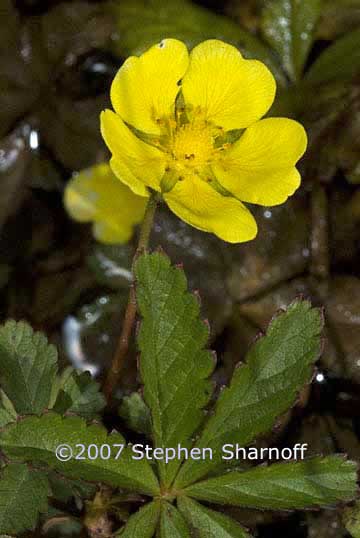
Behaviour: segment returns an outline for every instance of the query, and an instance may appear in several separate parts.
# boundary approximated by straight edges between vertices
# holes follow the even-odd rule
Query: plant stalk
[[[121,332],[118,343],[111,365],[104,382],[103,387],[103,391],[107,400],[108,404],[110,404],[114,390],[119,380],[121,372],[125,362],[136,317],[137,310],[135,286],[133,281],[130,287],[129,296]],[[132,271],[134,276],[134,265],[137,258],[147,249],[158,201],[157,193],[150,194],[141,228],[138,243],[132,262]]]

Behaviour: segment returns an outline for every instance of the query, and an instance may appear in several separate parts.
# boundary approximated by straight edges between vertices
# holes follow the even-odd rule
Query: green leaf
[[[124,420],[127,426],[132,430],[138,433],[150,436],[152,429],[150,412],[143,399],[139,393],[135,392],[128,396],[124,397],[119,408],[119,414]]]
[[[66,412],[70,412],[81,416],[87,419],[95,418],[104,407],[106,402],[104,396],[100,390],[100,384],[93,380],[89,372],[78,372],[72,368],[67,368],[61,376],[59,392],[53,409],[58,413],[62,414]]]
[[[267,467],[260,466],[245,472],[236,471],[192,485],[186,490],[186,494],[197,499],[223,504],[253,508],[282,510],[283,509],[302,509],[329,505],[344,501],[350,501],[355,497],[357,490],[357,464],[347,461],[341,456],[330,456],[325,458],[319,457],[299,462],[273,464]]]
[[[45,474],[38,470],[29,470],[27,466],[22,464],[10,464],[3,470],[0,482],[0,533],[16,534],[28,530],[34,529],[38,518],[39,514],[47,511],[48,505],[49,485]]]
[[[125,445],[125,441],[121,435],[117,433],[108,435],[105,429],[97,425],[87,426],[85,420],[79,417],[61,417],[53,413],[40,417],[28,417],[5,428],[0,434],[0,446],[7,457],[22,461],[43,463],[71,478],[106,483],[115,487],[119,487],[152,495],[158,493],[158,486],[156,478],[147,460],[134,461],[130,447],[126,448],[116,459],[119,449],[115,444]],[[89,459],[87,449],[90,445],[95,445],[99,448],[104,445],[111,445],[111,456],[108,460],[100,457]],[[72,453],[72,458],[68,461],[60,461],[56,456],[56,447],[65,444],[69,446],[68,453]],[[86,449],[81,459],[77,459],[81,451],[80,445],[84,445]]]
[[[360,503],[358,500],[353,507],[351,506],[345,509],[342,515],[342,520],[344,525],[353,538],[360,538]]]
[[[0,389],[0,428],[11,422],[15,421],[17,417],[17,414],[14,408],[12,402],[8,398],[4,392],[4,391]]]
[[[337,40],[322,53],[311,67],[305,77],[305,81],[312,84],[324,84],[339,81],[346,81],[355,78],[360,72],[360,28]]]
[[[14,420],[13,418],[7,410],[1,407],[0,408],[0,428]]]
[[[186,0],[174,0],[170,2],[166,0],[119,0],[113,2],[113,10],[119,34],[119,39],[114,41],[113,45],[116,53],[124,56],[141,54],[149,47],[167,37],[176,38],[185,42],[190,48],[207,39],[216,38],[229,42],[239,47],[245,57],[250,57],[263,61],[271,70],[279,83],[285,84],[285,78],[280,66],[267,46],[255,36],[240,28],[238,24],[226,17],[218,15],[204,8]]]
[[[52,497],[64,503],[75,497],[82,500],[92,498],[96,492],[96,486],[95,484],[79,480],[72,480],[67,478],[56,472],[50,472],[48,475],[49,482],[52,494]]]
[[[161,512],[160,529],[160,538],[190,538],[190,531],[186,522],[181,513],[172,505],[168,503],[163,503]]]
[[[250,536],[245,529],[231,518],[220,513],[206,508],[197,502],[185,497],[179,497],[178,502],[178,507],[180,511],[194,530],[198,538],[250,538]]]
[[[160,512],[160,502],[152,502],[147,504],[130,517],[125,527],[114,535],[123,538],[153,538],[158,523]]]
[[[263,11],[262,22],[262,30],[265,38],[270,45],[279,55],[283,62],[284,68],[292,81],[300,81],[306,61],[314,39],[315,28],[321,12],[322,0],[271,0],[267,2]]]
[[[57,352],[54,346],[49,345],[45,335],[33,331],[27,323],[22,322],[9,321],[0,328],[0,381],[3,389],[12,402],[18,414],[40,414],[49,404],[52,385],[55,379],[57,370]]]
[[[307,301],[297,300],[288,307],[287,311],[275,317],[269,326],[266,335],[256,341],[249,351],[245,360],[246,364],[235,370],[230,386],[222,392],[217,402],[214,415],[210,417],[196,446],[202,449],[212,447],[214,454],[212,461],[208,458],[195,462],[189,459],[180,470],[176,485],[180,488],[193,482],[217,468],[224,466],[221,453],[223,445],[237,443],[241,446],[248,446],[257,436],[268,432],[273,426],[277,418],[292,406],[298,392],[311,378],[314,364],[319,355],[321,347],[320,335],[323,324],[321,312]]]
[[[138,339],[139,346],[141,351],[140,368],[142,380],[144,384],[144,398],[151,411],[154,439],[157,447],[170,448],[191,446],[191,438],[203,420],[203,408],[208,402],[212,392],[212,383],[208,379],[214,368],[214,361],[210,352],[203,350],[209,336],[208,328],[199,318],[199,305],[196,297],[186,291],[187,283],[184,273],[180,268],[172,267],[168,258],[162,252],[140,256],[135,265],[135,274],[137,281],[137,299],[140,313],[143,319]],[[171,483],[181,462],[178,458],[165,465],[163,461],[159,462],[161,477],[167,485]]]

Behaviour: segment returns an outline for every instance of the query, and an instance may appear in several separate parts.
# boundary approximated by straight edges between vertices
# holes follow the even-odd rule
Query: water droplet
[[[305,257],[309,257],[310,254],[310,250],[307,248],[303,248],[302,251],[302,255]]]
[[[31,149],[34,150],[38,149],[39,145],[39,135],[37,131],[33,129],[32,129],[30,133],[29,140],[29,144]]]
[[[98,367],[93,364],[88,363],[87,361],[81,345],[81,331],[82,329],[81,324],[74,316],[69,316],[65,321],[63,327],[63,337],[65,352],[74,366],[74,367],[83,371],[89,371],[93,376],[97,375],[99,371]]]

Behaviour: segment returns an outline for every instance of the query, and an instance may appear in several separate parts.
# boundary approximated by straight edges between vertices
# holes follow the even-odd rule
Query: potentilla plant
[[[110,90],[114,110],[102,113],[101,130],[112,155],[111,161],[76,175],[65,192],[65,204],[77,220],[93,221],[95,238],[105,242],[126,242],[136,224],[142,223],[133,265],[133,280],[118,347],[102,388],[88,374],[66,369],[59,374],[56,349],[25,323],[9,321],[0,330],[0,380],[2,385],[0,415],[0,443],[3,466],[0,484],[0,533],[15,535],[36,527],[39,520],[48,526],[64,516],[57,503],[77,498],[80,520],[90,536],[137,538],[239,538],[249,537],[251,533],[225,512],[229,506],[271,510],[309,509],[350,501],[356,497],[357,466],[340,455],[304,459],[307,446],[299,445],[282,450],[260,451],[254,441],[265,435],[294,404],[303,387],[310,383],[321,350],[322,312],[303,299],[296,299],[287,309],[275,315],[266,332],[250,347],[244,363],[236,367],[229,385],[218,392],[211,378],[217,361],[208,349],[209,327],[201,319],[198,298],[187,290],[186,275],[162,252],[146,252],[157,203],[163,200],[176,215],[191,225],[233,243],[251,240],[257,233],[256,221],[242,202],[272,205],[283,203],[299,186],[300,176],[295,166],[306,149],[306,133],[299,123],[285,118],[263,119],[275,96],[275,80],[263,63],[244,59],[236,48],[217,40],[205,41],[190,52],[182,42],[166,38],[139,57],[130,57],[119,71]],[[135,435],[107,431],[103,423],[102,409],[114,406],[114,390],[119,384],[137,314],[141,322],[137,337],[141,391],[123,399],[122,408]],[[269,465],[253,465],[267,460]]]
[[[249,532],[223,512],[224,507],[237,506],[258,509],[289,510],[315,508],[352,500],[356,493],[356,465],[340,455],[304,459],[303,446],[282,452],[286,461],[250,467],[253,458],[269,458],[254,446],[255,439],[271,430],[278,419],[292,406],[303,387],[310,382],[321,347],[322,313],[306,301],[298,299],[272,320],[265,335],[259,338],[249,350],[244,364],[235,369],[231,382],[214,401],[214,387],[210,378],[215,366],[215,356],[206,349],[209,333],[208,327],[199,317],[199,302],[188,290],[183,269],[173,266],[164,253],[142,254],[134,264],[138,306],[142,321],[138,336],[138,343],[141,355],[139,364],[143,393],[136,393],[126,399],[129,423],[138,431],[133,445],[118,432],[108,433],[101,423],[100,414],[104,401],[98,385],[88,375],[66,370],[59,375],[55,348],[25,323],[8,322],[0,330],[0,343],[2,395],[0,441],[3,465],[0,487],[0,532],[13,535],[34,527],[40,515],[54,520],[48,507],[60,498],[95,496],[91,485],[100,487],[93,500],[88,502],[83,522],[91,536],[119,536],[132,538],[239,537],[250,537]],[[131,500],[139,509],[130,515],[125,509]],[[239,448],[249,447],[249,461]]]

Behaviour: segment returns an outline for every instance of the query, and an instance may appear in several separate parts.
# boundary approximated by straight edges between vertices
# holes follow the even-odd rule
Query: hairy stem
[[[128,301],[121,332],[117,347],[111,365],[104,382],[103,387],[103,391],[109,404],[114,390],[118,383],[120,376],[127,354],[129,347],[131,334],[135,323],[137,309],[135,289],[134,283],[132,283],[130,288]],[[147,248],[158,202],[157,194],[153,193],[150,197],[147,205],[143,222],[141,227],[138,244],[133,259],[133,266],[138,256]]]

